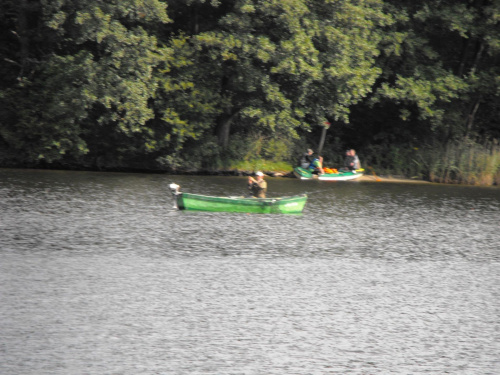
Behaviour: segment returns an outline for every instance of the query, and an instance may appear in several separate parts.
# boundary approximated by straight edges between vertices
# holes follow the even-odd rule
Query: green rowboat
[[[226,212],[249,213],[278,214],[300,214],[304,209],[307,199],[307,194],[287,197],[271,198],[255,198],[233,197],[218,197],[179,192],[178,188],[172,188],[172,185],[179,186],[172,183],[171,187],[178,210],[208,211],[211,212]]]
[[[308,170],[297,166],[294,170],[294,175],[298,178],[302,180],[310,180],[314,179],[326,181],[343,181],[357,179],[363,175],[364,169],[360,169],[353,171],[339,171],[336,173],[325,173],[321,175],[313,174]]]

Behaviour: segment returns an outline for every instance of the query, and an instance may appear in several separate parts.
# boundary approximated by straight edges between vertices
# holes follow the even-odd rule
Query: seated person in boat
[[[344,163],[344,167],[343,170],[347,170],[347,171],[355,169],[354,168],[354,159],[351,155],[351,152],[349,148],[345,153]]]
[[[361,168],[359,157],[356,154],[355,150],[353,149],[349,149],[347,150],[346,151],[346,156],[344,160],[344,166],[343,170],[346,171],[354,171]]]
[[[252,196],[255,198],[264,198],[266,197],[267,187],[267,183],[264,179],[264,174],[260,171],[259,170],[256,174],[256,179],[252,178],[254,177],[249,176],[248,181],[248,189],[252,192]]]
[[[299,164],[302,168],[310,170],[312,172],[316,172],[320,174],[324,174],[323,165],[323,157],[319,156],[316,157],[312,149],[308,149],[306,153],[304,153],[299,161]]]
[[[351,155],[353,158],[353,166],[354,170],[362,169],[361,168],[361,166],[359,158],[354,149],[351,149],[350,151]]]

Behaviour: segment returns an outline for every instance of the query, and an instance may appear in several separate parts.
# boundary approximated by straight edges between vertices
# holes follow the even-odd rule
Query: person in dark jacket
[[[351,152],[349,148],[345,153],[344,164],[344,170],[353,170],[354,168],[354,159],[351,155]]]

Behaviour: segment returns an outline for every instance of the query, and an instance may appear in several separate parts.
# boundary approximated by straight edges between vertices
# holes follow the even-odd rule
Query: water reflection
[[[307,192],[310,198],[301,216],[190,212],[174,211],[167,184],[178,182],[186,192],[220,195],[239,195],[246,191],[245,177],[205,177],[73,172],[2,170],[0,178],[0,374],[101,374],[105,373],[212,374],[342,374],[435,373],[494,374],[498,367],[498,353],[495,341],[499,307],[499,228],[500,198],[499,189],[450,186],[348,182],[336,183],[269,178],[270,195],[291,195]]]

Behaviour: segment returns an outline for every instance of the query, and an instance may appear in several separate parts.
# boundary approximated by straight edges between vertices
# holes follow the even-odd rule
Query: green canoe
[[[314,179],[326,181],[343,181],[357,179],[363,175],[364,169],[360,169],[353,171],[339,171],[336,173],[325,173],[321,175],[313,174],[308,170],[297,166],[294,170],[294,175],[298,178],[302,180],[309,180]]]
[[[267,214],[300,214],[303,210],[307,200],[307,194],[287,197],[273,198],[255,198],[233,197],[218,197],[179,192],[178,190],[171,189],[177,204],[177,208],[181,210],[207,211],[214,212],[262,213]]]

